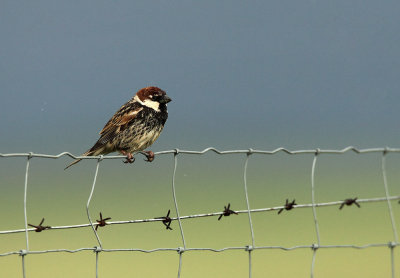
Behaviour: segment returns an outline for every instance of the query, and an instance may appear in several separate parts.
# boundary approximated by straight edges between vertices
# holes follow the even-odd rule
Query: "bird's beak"
[[[160,100],[160,103],[168,103],[173,100],[166,95]]]

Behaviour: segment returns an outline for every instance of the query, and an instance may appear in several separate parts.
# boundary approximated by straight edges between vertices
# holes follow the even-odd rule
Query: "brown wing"
[[[120,132],[127,128],[130,122],[133,121],[138,114],[143,108],[139,103],[135,102],[128,102],[120,108],[108,122],[100,132],[101,137],[99,139],[91,148],[81,156],[90,156],[94,155],[103,154],[104,146],[114,138]],[[77,159],[65,168],[66,169],[75,164],[82,160],[81,159]]]
[[[143,109],[141,106],[140,108],[121,114],[116,114],[111,118],[100,132],[99,134],[102,135],[112,130],[116,130],[114,129],[119,128],[124,125],[125,125],[134,119],[139,112]]]
[[[140,104],[136,103],[127,103],[118,110],[99,133],[101,136],[97,143],[99,143],[102,145],[108,142],[119,133],[123,131],[128,125],[132,121],[133,121],[138,114],[144,108]]]

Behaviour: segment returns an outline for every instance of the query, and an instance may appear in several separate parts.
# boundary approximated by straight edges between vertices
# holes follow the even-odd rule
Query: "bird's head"
[[[171,101],[171,100],[172,99],[167,96],[166,92],[161,89],[160,88],[151,86],[152,87],[146,87],[139,90],[136,94],[134,98],[137,101],[143,105],[153,109],[156,111],[159,111],[160,105],[165,105]]]

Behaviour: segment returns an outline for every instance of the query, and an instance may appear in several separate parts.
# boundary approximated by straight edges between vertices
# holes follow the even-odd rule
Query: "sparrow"
[[[135,159],[133,155],[140,152],[146,156],[149,162],[154,161],[154,153],[151,151],[143,151],[154,143],[161,133],[168,117],[167,105],[171,100],[163,90],[157,87],[150,86],[140,89],[133,98],[123,105],[120,108],[111,118],[100,132],[100,137],[94,145],[81,156],[90,156],[105,155],[114,152],[118,152],[127,157],[125,163],[133,163]],[[77,159],[66,167],[65,170],[83,159]]]

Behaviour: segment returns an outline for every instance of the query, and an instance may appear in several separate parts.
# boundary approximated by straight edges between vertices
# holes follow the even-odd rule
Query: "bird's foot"
[[[154,152],[150,151],[144,151],[140,152],[145,156],[146,156],[147,160],[146,158],[145,161],[150,162],[152,162],[153,161],[155,157]]]
[[[126,161],[125,159],[124,163],[128,163],[130,164],[134,162],[135,160],[134,155],[133,157],[132,153],[130,153],[123,151],[125,152],[120,152],[124,155],[126,155]]]
[[[125,159],[124,163],[128,163],[131,164],[135,162],[135,158],[133,156],[131,157],[127,156],[126,161]]]

